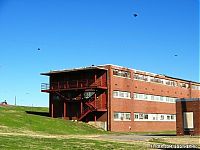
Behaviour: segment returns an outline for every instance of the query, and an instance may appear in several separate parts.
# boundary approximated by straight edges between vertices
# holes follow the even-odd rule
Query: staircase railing
[[[86,99],[85,98],[86,102],[84,104],[86,105],[83,107],[83,111],[79,119],[80,120],[81,120],[88,114],[93,111],[97,109],[92,103],[95,99],[94,96],[96,94],[93,94],[93,95]]]
[[[46,83],[42,83],[41,86],[41,90],[60,90],[64,89],[77,88],[92,87],[106,87],[106,82],[101,81],[103,80],[98,80],[95,82],[94,80],[90,79],[87,79],[83,80],[74,80],[66,81],[56,82],[52,82],[50,85]]]

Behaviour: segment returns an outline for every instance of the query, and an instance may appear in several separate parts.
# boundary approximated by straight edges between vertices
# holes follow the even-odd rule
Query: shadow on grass
[[[26,111],[27,114],[37,115],[41,116],[50,117],[49,113],[47,112],[42,112],[30,111]]]

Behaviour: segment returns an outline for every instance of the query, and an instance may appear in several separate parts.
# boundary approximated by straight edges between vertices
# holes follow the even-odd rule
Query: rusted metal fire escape
[[[54,82],[49,84],[51,85],[44,83],[42,83],[41,87],[41,91],[44,92],[52,93],[56,94],[62,99],[66,101],[70,101],[75,100],[81,101],[81,106],[80,115],[78,118],[79,121],[83,120],[89,113],[96,111],[98,111],[98,109],[107,110],[106,105],[100,108],[101,107],[97,107],[96,103],[97,97],[97,92],[100,90],[107,90],[107,84],[106,82],[102,82],[102,80],[91,80],[88,79],[84,80],[75,80],[60,82]],[[67,91],[67,92],[74,91],[80,91],[81,95],[80,93],[81,96],[72,98],[66,97],[63,93]],[[90,93],[90,95],[85,97],[84,94],[85,93]],[[65,111],[64,115],[66,113]]]

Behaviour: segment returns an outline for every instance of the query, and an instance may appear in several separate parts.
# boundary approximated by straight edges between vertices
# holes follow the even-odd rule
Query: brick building
[[[56,71],[51,71],[47,73],[42,73],[42,75],[46,75],[50,77],[49,84],[45,83],[42,84],[42,92],[49,92],[49,112],[52,117],[61,117],[68,120],[76,120],[88,122],[92,121],[101,122],[105,122],[107,126],[107,130],[114,131],[157,131],[176,130],[176,107],[175,103],[176,99],[185,98],[195,98],[200,97],[200,83],[190,81],[158,74],[112,65],[103,65],[99,66],[95,66]]]
[[[192,99],[180,99],[176,101],[176,131],[177,135],[200,135],[200,98],[194,98]]]

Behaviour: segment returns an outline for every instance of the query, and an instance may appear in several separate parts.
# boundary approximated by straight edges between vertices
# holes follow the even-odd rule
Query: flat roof
[[[126,68],[130,70],[144,72],[144,73],[148,73],[155,76],[157,75],[162,76],[167,78],[176,79],[174,80],[179,80],[187,82],[190,82],[200,85],[200,83],[195,81],[188,80],[174,77],[162,74],[158,74],[150,72],[139,70],[125,67],[112,64],[105,64],[101,65],[95,66],[94,65],[86,67],[74,68],[70,69],[56,70],[51,71],[46,73],[41,73],[41,75],[46,75],[48,76],[53,74],[62,73],[76,71],[88,70],[92,69],[96,69],[107,70],[107,69],[103,67],[107,66],[111,66],[121,68]]]
[[[95,66],[91,66],[89,67],[83,67],[79,68],[67,69],[59,70],[55,70],[45,73],[41,73],[41,75],[47,75],[48,76],[54,74],[60,73],[73,72],[77,71],[90,70],[108,70],[106,68]]]

